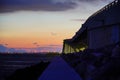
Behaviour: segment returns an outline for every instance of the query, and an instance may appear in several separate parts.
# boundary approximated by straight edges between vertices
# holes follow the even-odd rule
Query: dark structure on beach
[[[107,5],[89,17],[86,21],[74,36],[70,39],[65,39],[63,43],[63,53],[67,54],[68,53],[78,52],[87,48],[92,49],[97,49],[107,46],[117,44],[119,41],[120,43],[120,0],[116,0],[111,3]]]

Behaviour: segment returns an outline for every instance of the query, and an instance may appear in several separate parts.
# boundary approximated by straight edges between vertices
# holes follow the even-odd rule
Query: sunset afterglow
[[[85,0],[86,1],[80,0],[45,0],[41,0],[38,2],[35,1],[38,1],[36,0],[26,0],[20,3],[22,4],[26,4],[28,5],[24,5],[24,8],[19,4],[16,2],[21,0],[13,0],[15,1],[9,0],[1,0],[0,3],[4,3],[0,6],[2,6],[2,8],[0,8],[0,44],[1,44],[9,48],[31,48],[50,47],[57,46],[56,48],[62,49],[62,44],[64,39],[70,38],[78,31],[81,26],[90,15],[101,8],[102,7],[107,4],[113,0],[102,0],[104,1],[96,0],[91,1]],[[12,2],[17,5],[12,5],[11,6]],[[31,2],[35,2],[36,3],[35,4],[33,3]],[[42,7],[40,6],[38,5],[42,5]],[[16,8],[16,9],[14,8],[15,6]]]

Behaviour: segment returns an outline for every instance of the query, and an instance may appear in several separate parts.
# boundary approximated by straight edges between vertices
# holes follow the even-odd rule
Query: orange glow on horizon
[[[1,44],[8,44],[7,47],[12,48],[34,48],[39,46],[40,47],[41,47],[49,45],[62,45],[62,40],[58,39],[53,39],[43,38],[45,39],[41,38],[43,39],[39,38],[6,38],[8,39],[4,38],[6,39],[2,39],[0,43]],[[37,44],[34,44],[35,43]]]
[[[69,38],[75,34],[68,32],[69,33],[63,32],[61,32],[61,31],[55,35],[47,34],[44,33],[44,35],[42,34],[34,34],[36,33],[32,34],[32,33],[28,35],[29,34],[25,34],[21,33],[22,34],[17,36],[15,33],[16,36],[10,34],[6,35],[5,35],[2,37],[0,37],[0,44],[8,44],[7,47],[12,48],[35,48],[39,46],[40,47],[42,47],[50,45],[62,45],[63,44],[63,40],[67,38]],[[36,45],[33,43],[38,43]]]

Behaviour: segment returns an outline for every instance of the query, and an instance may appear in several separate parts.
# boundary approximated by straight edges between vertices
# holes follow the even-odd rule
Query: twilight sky
[[[75,32],[79,30],[81,26],[82,23],[92,14],[104,6],[114,0],[0,0],[0,44],[4,45],[10,48],[34,48],[38,47],[41,49],[46,47],[46,49],[53,47],[55,49],[61,49],[62,47],[62,45],[63,39],[70,38],[75,34]]]

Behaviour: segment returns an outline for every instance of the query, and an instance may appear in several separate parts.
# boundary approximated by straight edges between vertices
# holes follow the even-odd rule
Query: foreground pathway
[[[60,57],[55,57],[50,64],[45,70],[42,75],[37,79],[40,80],[82,80],[79,75],[75,72],[73,68],[72,68]]]

